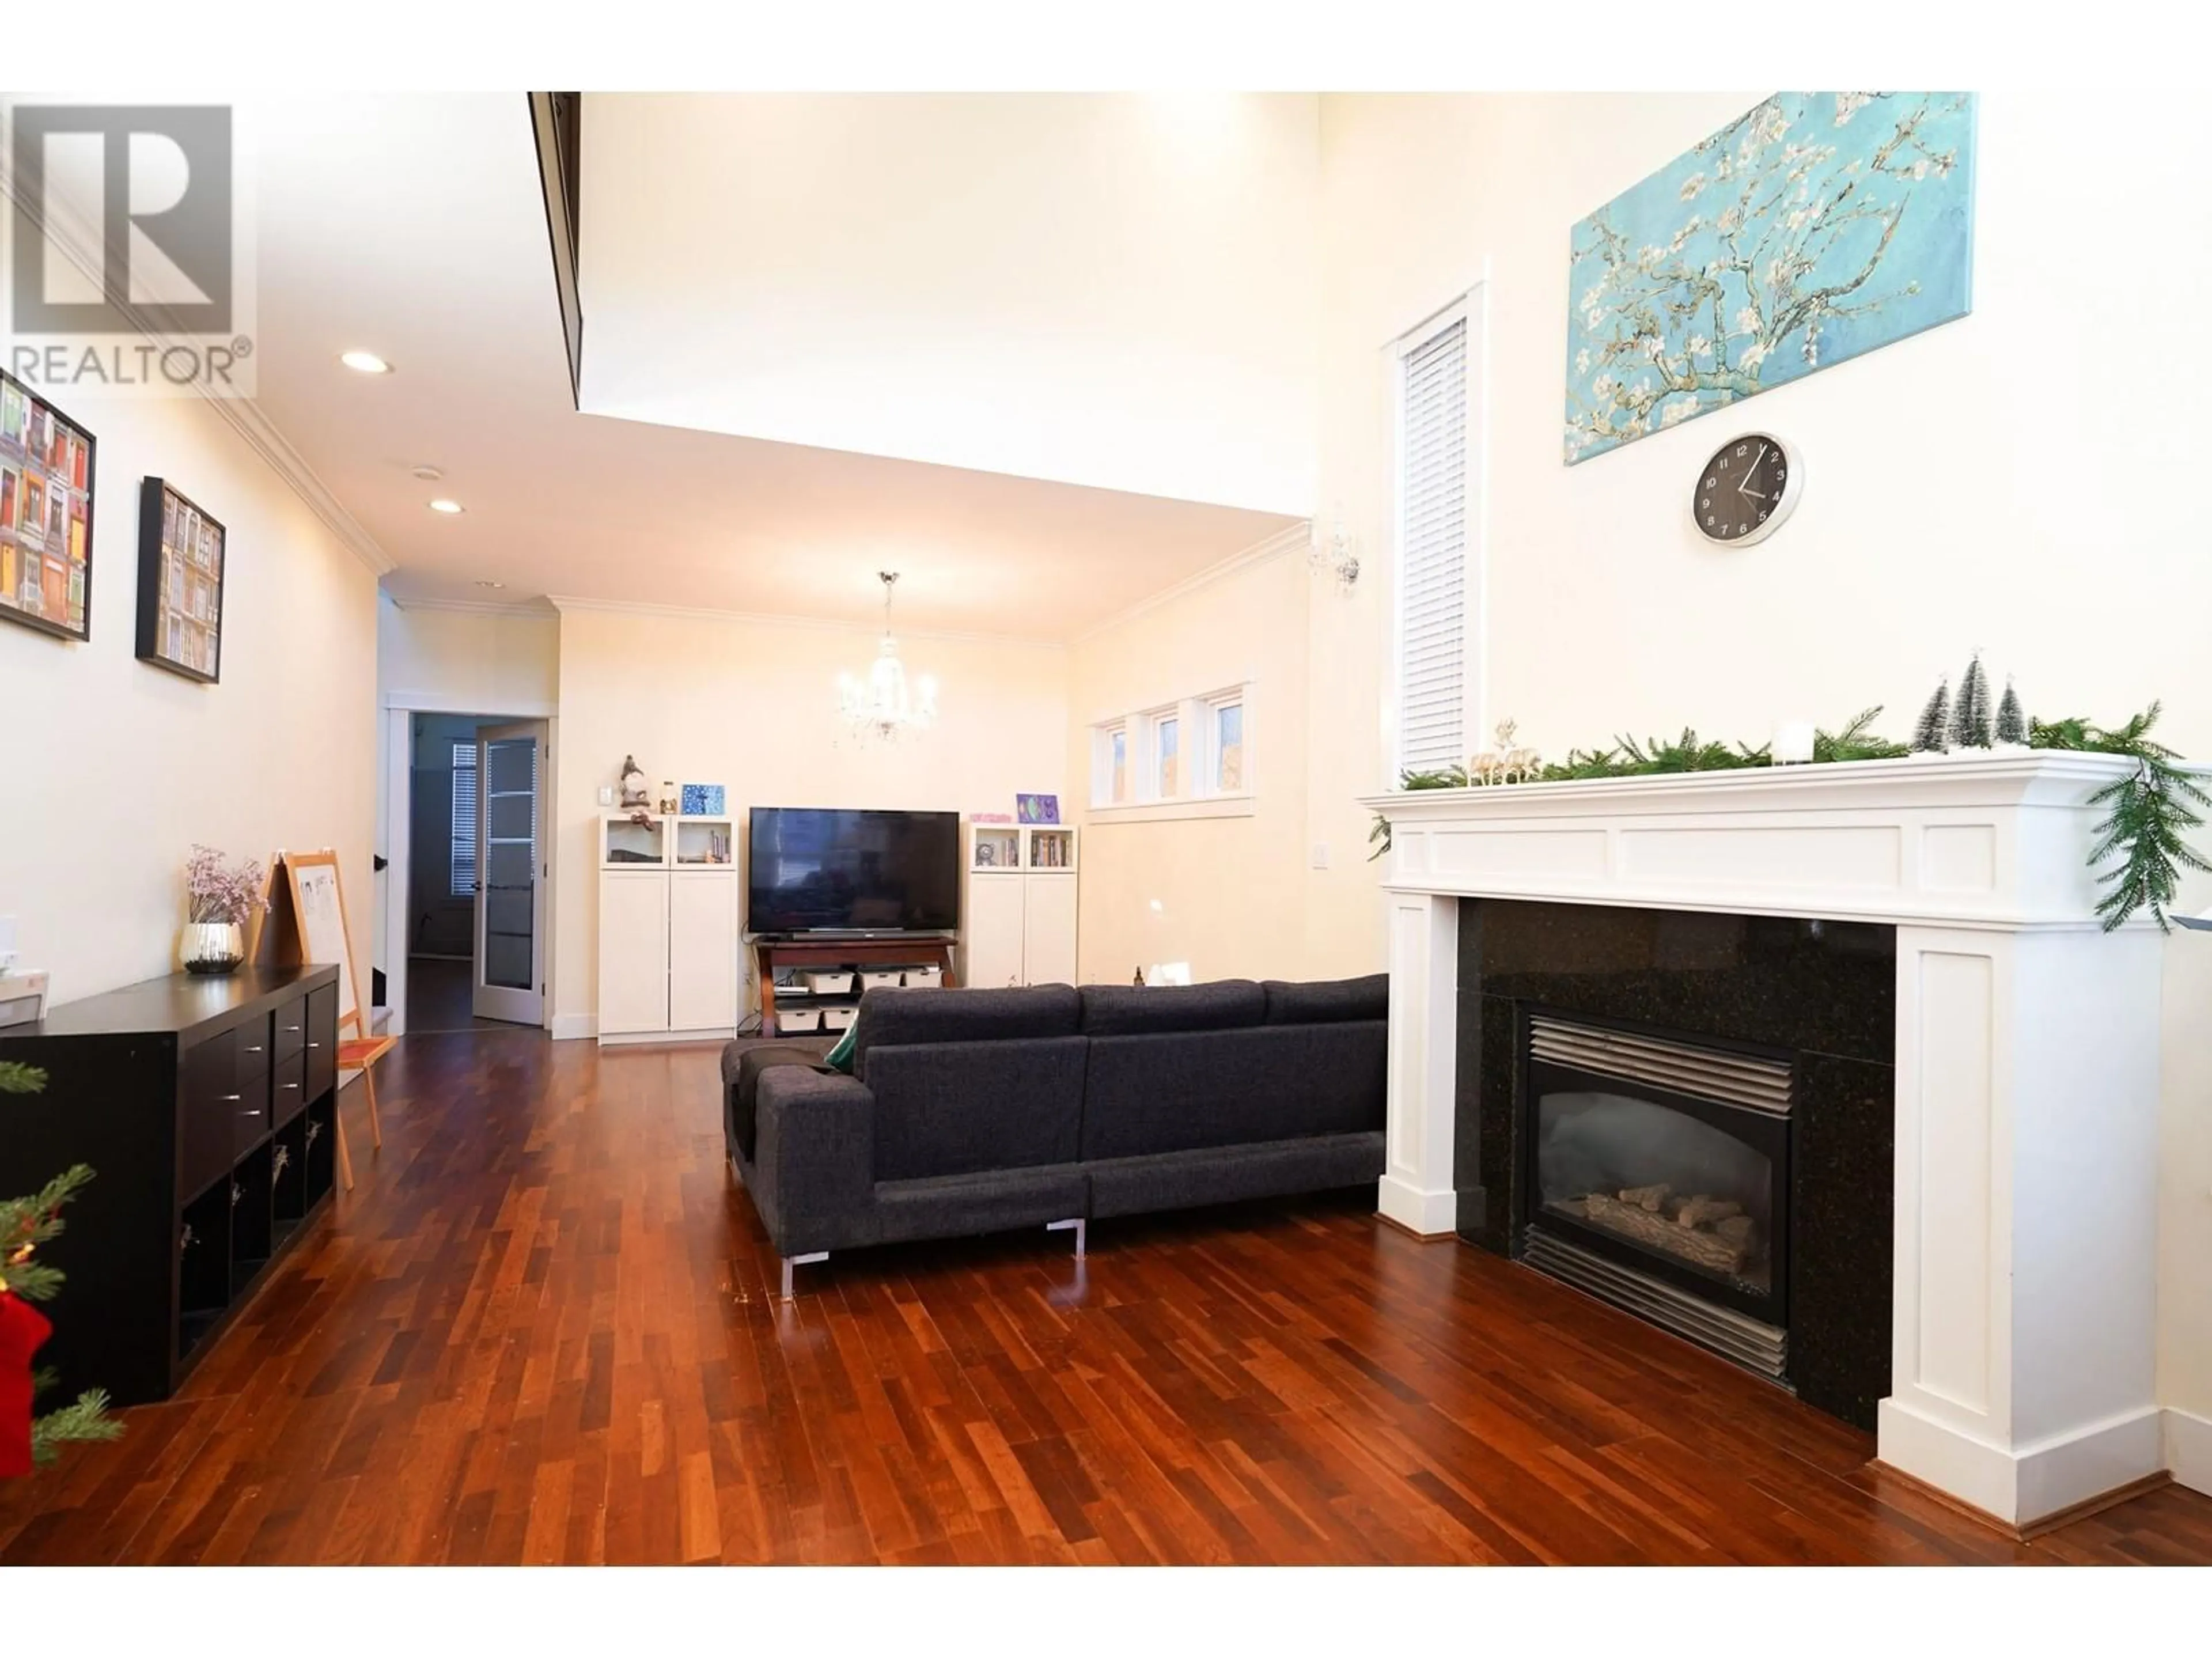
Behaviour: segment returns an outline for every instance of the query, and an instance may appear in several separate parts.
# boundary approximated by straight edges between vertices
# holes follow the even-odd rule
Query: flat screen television
[[[961,865],[957,812],[756,807],[750,811],[748,931],[757,933],[950,932],[957,927]]]

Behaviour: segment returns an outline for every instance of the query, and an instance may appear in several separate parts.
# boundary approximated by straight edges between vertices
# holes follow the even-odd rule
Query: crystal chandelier
[[[890,629],[890,605],[899,573],[878,572],[884,591],[884,628],[876,659],[865,676],[840,675],[841,712],[860,737],[890,742],[905,732],[926,728],[935,718],[936,686],[932,677],[920,676],[911,696],[896,641]]]

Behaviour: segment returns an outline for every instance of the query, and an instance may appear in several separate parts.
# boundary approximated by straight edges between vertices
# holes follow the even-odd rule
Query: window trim
[[[1254,681],[1245,679],[1170,701],[1154,702],[1094,720],[1089,727],[1092,787],[1088,815],[1092,822],[1107,823],[1252,816],[1258,808],[1253,763]],[[1234,706],[1243,710],[1241,787],[1232,790],[1218,788],[1218,717],[1220,708]],[[1176,720],[1179,791],[1171,796],[1159,793],[1158,732],[1163,720]],[[1111,743],[1115,733],[1123,734],[1128,792],[1119,802],[1110,799]]]
[[[1382,349],[1385,427],[1388,444],[1387,536],[1391,591],[1389,603],[1381,608],[1384,659],[1389,669],[1389,694],[1383,701],[1381,723],[1382,788],[1395,789],[1404,768],[1401,717],[1405,699],[1404,629],[1406,400],[1403,392],[1407,360],[1456,321],[1465,326],[1462,594],[1460,744],[1469,750],[1480,745],[1489,726],[1486,568],[1488,483],[1486,460],[1487,400],[1487,270],[1461,293],[1388,342]]]

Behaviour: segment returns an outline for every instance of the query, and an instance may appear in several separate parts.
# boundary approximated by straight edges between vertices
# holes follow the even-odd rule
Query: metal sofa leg
[[[781,1299],[787,1303],[794,1300],[793,1280],[793,1269],[796,1266],[817,1263],[827,1260],[830,1253],[823,1251],[781,1257]]]
[[[1082,1218],[1072,1218],[1047,1224],[1046,1230],[1051,1231],[1073,1230],[1075,1236],[1075,1258],[1080,1261],[1086,1258],[1086,1221]]]

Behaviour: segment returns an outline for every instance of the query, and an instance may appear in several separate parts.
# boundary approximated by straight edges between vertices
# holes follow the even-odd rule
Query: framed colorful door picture
[[[96,441],[90,434],[3,370],[0,370],[0,617],[68,640],[88,641]]]
[[[191,679],[216,684],[220,677],[227,546],[224,526],[161,479],[149,477],[142,492],[137,654],[140,659]]]

